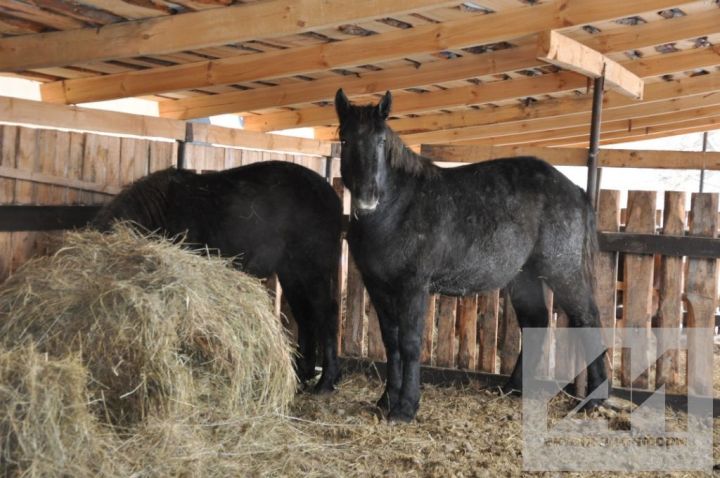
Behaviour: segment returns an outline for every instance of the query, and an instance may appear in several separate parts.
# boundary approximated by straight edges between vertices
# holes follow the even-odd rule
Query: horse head
[[[335,105],[340,124],[339,130],[341,145],[341,173],[344,184],[350,190],[353,200],[353,209],[355,214],[368,214],[374,211],[380,202],[382,194],[382,187],[389,168],[387,158],[388,154],[387,139],[390,134],[386,121],[391,111],[392,97],[388,91],[377,105],[357,106],[351,104],[341,88],[336,92]]]

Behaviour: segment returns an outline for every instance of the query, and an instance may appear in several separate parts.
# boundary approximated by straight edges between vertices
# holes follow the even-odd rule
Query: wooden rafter
[[[557,3],[519,8],[490,15],[484,15],[433,25],[418,26],[409,31],[397,31],[339,42],[238,57],[200,62],[184,65],[60,82],[43,87],[43,96],[46,101],[75,103],[191,88],[199,88],[236,82],[264,80],[276,77],[310,73],[331,68],[339,68],[382,61],[424,53],[494,42],[500,39],[536,34],[546,28],[564,27],[585,22],[599,21],[664,6],[669,2],[647,1],[630,3],[613,0],[605,3],[608,8],[601,11],[593,8],[588,0],[573,2],[559,14]],[[241,103],[248,95],[231,94],[205,98],[206,104],[190,101],[164,107],[169,117],[189,117],[252,110]],[[280,90],[273,94],[278,98],[289,97]],[[181,114],[194,107],[203,112]],[[536,59],[529,65],[521,68],[539,66]]]
[[[557,31],[551,30],[538,35],[537,52],[538,59],[554,65],[583,75],[590,78],[604,77],[605,84],[632,98],[642,99],[644,83],[642,79],[617,62],[571,38],[562,34]]]
[[[524,145],[542,147],[569,146],[582,144],[587,145],[589,138],[587,126],[558,129],[551,131],[542,131],[534,133],[509,135],[500,137],[460,142],[458,144],[472,145],[495,146]],[[662,124],[650,125],[643,128],[623,128],[623,123],[617,122],[603,123],[603,137],[606,141],[612,139],[625,139],[657,133],[676,134],[689,130],[695,131],[717,129],[720,125],[720,115],[717,114],[698,118],[688,118],[683,115],[681,119],[666,118],[662,120]]]
[[[523,156],[537,156],[555,165],[562,166],[585,166],[587,161],[587,148],[551,148],[520,146],[496,147],[461,145],[431,145],[422,147],[421,154],[440,162],[480,162],[502,157]],[[720,153],[716,152],[650,151],[642,151],[615,149],[604,149],[599,151],[599,165],[603,167],[628,167],[682,169],[699,169],[704,167],[711,170],[720,170]]]
[[[258,37],[269,38],[309,31],[316,28],[332,26],[351,20],[355,21],[387,15],[438,7],[444,4],[427,0],[400,0],[389,2],[378,0],[359,3],[353,0],[273,0],[177,15],[159,17],[107,25],[100,29],[90,28],[19,36],[0,39],[0,64],[3,71],[12,71],[170,52],[227,44],[250,40]]]
[[[393,109],[398,114],[414,113],[436,108],[466,105],[539,95],[565,92],[586,87],[586,79],[571,72],[562,72],[555,74],[549,74],[534,78],[524,78],[463,87],[442,91],[430,92],[419,95],[406,95],[407,99],[403,99],[399,96],[394,100]],[[245,117],[245,128],[258,131],[268,131],[303,126],[316,126],[336,123],[335,113],[333,107],[311,107],[300,110]],[[645,99],[653,102],[661,95],[661,100],[676,96],[687,96],[682,90],[676,95],[669,82],[663,87],[648,85],[647,89],[653,86],[653,93]],[[613,99],[614,104],[629,104],[619,99]],[[696,82],[686,82],[682,85],[700,83],[701,79]],[[652,59],[647,59],[645,65],[652,64]],[[719,75],[705,75],[714,78]],[[479,117],[486,118],[479,111]]]
[[[582,113],[562,116],[554,116],[518,122],[507,122],[464,128],[403,135],[403,139],[408,145],[427,144],[436,144],[488,139],[498,140],[504,136],[516,136],[521,137],[530,133],[544,133],[575,128],[582,133],[587,133],[587,125],[590,120],[590,111]],[[664,122],[671,122],[678,119],[720,114],[720,92],[710,96],[702,95],[608,110],[604,113],[602,126],[603,134],[609,131],[625,130],[629,131]]]

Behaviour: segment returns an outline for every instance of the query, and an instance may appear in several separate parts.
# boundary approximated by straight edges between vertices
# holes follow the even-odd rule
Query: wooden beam
[[[481,162],[503,157],[524,156],[536,156],[556,166],[585,166],[587,158],[587,148],[556,148],[520,146],[499,147],[491,146],[445,145],[423,145],[420,153],[438,162]],[[720,170],[720,152],[653,151],[646,151],[615,149],[600,149],[598,158],[600,167],[623,167],[669,169],[695,169]]]
[[[511,122],[406,135],[402,136],[404,142],[409,145],[441,143],[451,143],[461,141],[472,141],[479,145],[484,141],[490,144],[513,144],[531,141],[530,133],[537,133],[533,138],[547,141],[547,136],[562,137],[586,136],[590,113],[544,118],[518,122]],[[653,110],[661,114],[647,114],[647,105],[640,105],[633,107],[620,108],[608,111],[602,122],[603,134],[606,138],[608,133],[615,132],[635,133],[648,127],[672,123],[679,121],[720,115],[720,94],[710,96],[711,101],[700,95],[685,99],[687,108],[682,110],[672,109],[668,111],[662,107],[668,102],[662,102]]]
[[[583,43],[592,49],[603,52],[616,51],[624,51],[664,44],[683,39],[694,39],[701,36],[707,36],[717,33],[720,22],[720,10],[714,9],[679,17],[637,25],[624,29],[620,29],[610,33],[590,36]],[[676,40],[668,39],[668,35],[674,36]],[[679,1],[676,6],[682,5]]]
[[[430,0],[400,0],[392,2],[377,0],[359,3],[353,0],[271,0],[261,2],[107,25],[99,29],[91,28],[19,36],[0,39],[0,64],[3,71],[15,71],[42,67],[57,66],[127,57],[158,54],[241,42],[259,38],[269,38],[306,32],[314,29],[330,27],[350,21],[363,21],[378,17],[443,6],[445,2],[439,4]]]
[[[274,134],[267,134],[196,123],[188,123],[192,129],[192,137],[194,142],[200,142],[251,149],[305,154],[309,155],[330,156],[332,149],[332,143],[317,140]]]
[[[1,205],[0,210],[0,231],[4,232],[13,231],[46,231],[78,228],[86,226],[100,210],[100,206],[69,206],[65,205],[59,206],[13,205]]]
[[[92,109],[60,105],[52,105],[36,101],[5,97],[0,97],[0,121],[10,123],[97,132],[121,134],[148,137],[157,137],[178,140],[185,139],[185,122],[176,120]]]
[[[534,34],[547,28],[564,27],[585,22],[599,21],[661,7],[672,2],[648,1],[629,3],[616,0],[605,2],[606,10],[598,9],[588,0],[581,0],[562,7],[556,2],[531,8],[525,7],[489,15],[478,16],[449,22],[414,27],[411,31],[406,30],[326,44],[169,67],[53,83],[43,87],[43,97],[46,101],[75,103],[232,83],[309,73],[316,71],[365,64],[434,51],[453,49]],[[221,102],[225,106],[224,113],[253,110],[242,105],[232,106],[233,96],[209,101]],[[539,66],[537,59],[532,59],[517,69]]]
[[[393,111],[398,114],[412,113],[440,107],[458,106],[538,95],[564,92],[584,87],[586,83],[584,78],[572,72],[562,72],[535,78],[525,78],[464,87],[448,90],[409,95],[409,99],[404,99],[399,95],[394,98]],[[300,110],[245,117],[245,127],[250,130],[269,131],[302,126],[333,124],[338,121],[333,107],[311,107]],[[679,80],[652,84],[645,87],[644,103],[648,103],[720,90],[720,74],[710,74]],[[580,111],[589,111],[591,107],[591,98],[583,97],[560,101],[548,102],[549,106],[544,108],[546,101],[532,107],[511,106],[483,112],[479,111],[473,114],[482,118],[485,124],[495,121],[492,117],[503,116],[505,121],[536,116],[548,116],[536,113],[542,111],[553,111],[553,115],[570,114]],[[604,99],[604,110],[638,104],[636,101],[611,91]],[[411,126],[412,120],[405,123]]]
[[[552,30],[538,34],[537,53],[538,59],[568,70],[574,71],[590,78],[598,78],[603,76],[606,84],[617,89],[621,93],[636,99],[642,99],[644,84],[643,80],[613,60],[598,52],[556,31]]]
[[[667,256],[683,256],[699,258],[720,258],[720,239],[716,238],[678,235],[674,236],[669,235],[598,232],[598,243],[600,250],[610,252],[621,252],[637,254],[657,254]]]
[[[627,131],[615,131],[604,134],[604,141],[613,140],[632,141],[652,135],[659,137],[670,136],[687,132],[709,131],[720,128],[720,114],[701,118],[688,119]],[[588,136],[584,134],[571,134],[567,132],[555,134],[555,132],[546,132],[544,138],[537,138],[526,142],[517,137],[520,142],[513,142],[513,144],[525,144],[544,147],[554,147],[587,144]],[[497,144],[502,144],[504,140],[499,140]],[[579,129],[572,133],[581,133]]]

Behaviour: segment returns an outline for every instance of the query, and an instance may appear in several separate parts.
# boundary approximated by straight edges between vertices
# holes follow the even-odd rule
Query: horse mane
[[[438,169],[429,158],[420,155],[409,149],[398,135],[390,128],[386,127],[387,132],[386,139],[386,149],[390,158],[390,164],[393,169],[401,170],[411,175],[418,177],[435,177],[438,173]]]
[[[433,177],[437,175],[438,169],[430,159],[415,153],[407,147],[397,133],[392,130],[384,121],[378,117],[376,105],[351,105],[351,119],[347,121],[341,121],[338,130],[340,137],[344,128],[354,127],[353,123],[366,125],[370,126],[370,133],[376,133],[383,129],[386,133],[386,152],[390,160],[391,168],[402,171],[417,177]]]
[[[168,168],[151,174],[138,180],[127,186],[109,203],[100,210],[93,222],[95,226],[104,229],[109,229],[115,220],[129,220],[149,230],[154,230],[166,227],[167,218],[166,214],[169,189],[172,183],[178,181],[180,175],[185,173],[172,168]]]

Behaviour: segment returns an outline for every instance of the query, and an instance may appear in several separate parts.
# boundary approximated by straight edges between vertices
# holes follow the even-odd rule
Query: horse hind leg
[[[566,274],[560,277],[549,277],[548,282],[554,293],[555,302],[567,314],[571,328],[584,329],[580,331],[580,339],[585,356],[594,357],[587,366],[588,388],[588,397],[594,392],[602,398],[592,398],[587,401],[583,408],[592,409],[602,404],[609,391],[609,384],[605,367],[605,355],[607,347],[603,342],[599,313],[595,301],[592,286],[579,267],[575,274]]]
[[[548,312],[545,302],[542,280],[530,270],[524,270],[510,282],[507,287],[509,291],[512,305],[516,313],[519,325],[522,330],[523,343],[512,373],[509,379],[503,388],[503,393],[521,392],[523,380],[523,355],[529,364],[538,364],[542,357],[542,340],[539,344],[533,343],[530,347],[526,347],[526,329],[530,327],[541,329],[544,338],[544,330],[548,324]]]
[[[337,279],[331,274],[314,274],[308,265],[291,267],[282,267],[278,274],[280,282],[298,326],[299,340],[298,347],[299,357],[297,370],[300,380],[304,382],[314,379],[318,341],[322,349],[323,364],[321,377],[312,391],[320,393],[333,391],[341,376],[337,354],[338,308],[336,297]],[[296,272],[302,270],[302,275]]]

